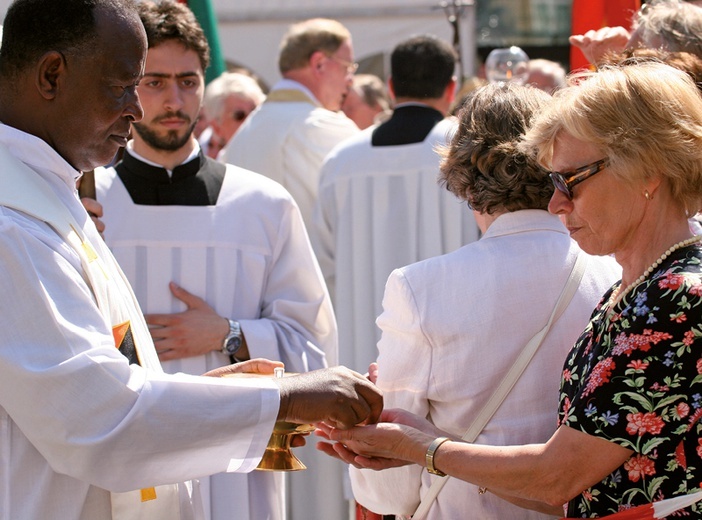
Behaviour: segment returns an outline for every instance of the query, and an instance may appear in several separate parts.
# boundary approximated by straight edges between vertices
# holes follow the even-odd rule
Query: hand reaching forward
[[[220,350],[224,337],[228,334],[229,326],[226,320],[220,316],[203,300],[171,282],[169,287],[173,295],[187,305],[188,309],[180,313],[166,314],[150,314],[144,315],[161,361],[197,356],[215,350]]]
[[[569,41],[572,45],[580,49],[588,61],[593,64],[597,64],[606,53],[611,52],[619,52],[624,50],[630,38],[630,34],[624,27],[604,27],[600,29],[587,31],[584,35],[574,35],[570,36]]]
[[[275,368],[279,367],[283,368],[284,364],[279,361],[274,361],[262,358],[258,358],[216,368],[204,374],[204,376],[215,377],[224,377],[230,374],[257,374],[273,376]],[[292,436],[291,443],[291,447],[298,447],[303,446],[307,443],[304,438],[308,433]]]
[[[367,424],[376,422],[381,413],[383,405],[382,393],[365,377],[345,367],[333,367],[291,376],[274,380],[281,388],[281,401],[278,419],[296,423],[315,423],[324,422],[336,428],[346,429],[358,424]]]
[[[315,432],[317,436],[336,442],[318,442],[316,448],[328,455],[358,467],[378,470],[405,465],[415,460],[401,456],[403,442],[413,438],[421,444],[426,441],[426,447],[434,439],[442,436],[453,437],[436,427],[426,419],[405,410],[397,409],[389,409],[382,412],[378,424],[371,428],[354,428],[344,432],[324,424],[320,424]],[[420,454],[427,452],[425,446]]]
[[[257,358],[238,363],[224,366],[211,370],[204,374],[204,376],[215,377],[224,377],[229,374],[239,374],[243,373],[269,375],[273,376],[275,367],[284,367],[284,363],[278,361],[274,361],[262,358]]]

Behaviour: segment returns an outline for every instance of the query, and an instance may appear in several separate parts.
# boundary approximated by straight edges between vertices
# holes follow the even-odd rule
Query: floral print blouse
[[[699,420],[702,415],[702,248],[696,244],[676,250],[647,278],[611,307],[608,299],[619,283],[607,292],[593,314],[590,322],[567,357],[561,381],[559,423],[616,443],[634,452],[630,459],[599,483],[583,492],[568,503],[568,516],[593,518],[615,513],[639,505],[697,491],[702,484],[702,426]],[[699,503],[677,514],[698,518],[702,515],[702,505]]]

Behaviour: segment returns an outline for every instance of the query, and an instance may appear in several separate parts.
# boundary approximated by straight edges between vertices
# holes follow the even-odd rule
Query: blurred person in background
[[[220,151],[237,131],[247,118],[265,99],[265,94],[255,79],[242,73],[232,72],[225,72],[206,86],[204,95],[203,108],[207,123],[210,128],[209,137],[204,144],[202,140],[200,142],[206,155],[212,158],[217,158]]]
[[[380,78],[371,74],[356,74],[353,79],[353,83],[342,105],[342,110],[361,130],[387,119],[390,115],[392,107],[392,100],[386,86]]]

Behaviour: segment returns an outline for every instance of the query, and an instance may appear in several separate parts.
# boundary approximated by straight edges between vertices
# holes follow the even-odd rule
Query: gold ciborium
[[[313,424],[300,424],[283,421],[277,421],[274,426],[272,433],[262,458],[256,469],[262,471],[298,471],[307,469],[303,462],[292,453],[291,444],[294,435],[304,435],[308,434],[314,430]],[[282,369],[275,368],[275,376],[257,374],[228,374],[224,377],[282,377],[294,374],[290,373],[284,373]]]
[[[299,424],[282,421],[277,421],[275,425],[262,459],[256,469],[263,471],[297,471],[306,469],[306,466],[292,453],[291,446],[292,439],[294,435],[307,434],[314,430],[314,426],[310,424]]]

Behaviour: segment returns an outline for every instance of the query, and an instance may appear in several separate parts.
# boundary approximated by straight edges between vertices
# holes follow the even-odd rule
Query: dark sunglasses
[[[556,189],[565,194],[570,201],[573,197],[572,188],[576,185],[580,183],[601,171],[608,166],[608,159],[605,158],[573,170],[565,172],[551,172],[549,175]]]
[[[248,116],[251,113],[242,110],[238,110],[234,112],[233,111],[232,117],[235,121],[240,122],[244,121]]]

